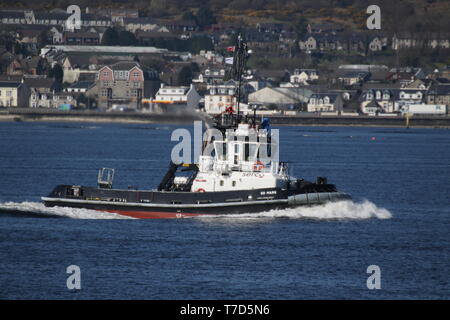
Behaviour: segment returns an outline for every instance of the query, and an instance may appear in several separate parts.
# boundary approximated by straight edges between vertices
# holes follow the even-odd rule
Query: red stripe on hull
[[[187,213],[165,212],[160,212],[138,211],[132,211],[112,210],[97,210],[100,211],[109,212],[140,219],[159,219],[178,218],[182,218],[196,216],[202,215],[200,214]]]

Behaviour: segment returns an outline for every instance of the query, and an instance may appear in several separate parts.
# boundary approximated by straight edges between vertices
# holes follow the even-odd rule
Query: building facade
[[[210,85],[207,87],[208,91],[204,98],[205,107],[205,111],[209,114],[219,114],[224,112],[230,108],[235,108],[236,103],[235,90],[235,84],[214,85]]]
[[[98,72],[96,83],[98,92],[98,107],[107,109],[120,105],[125,105],[130,108],[140,108],[144,94],[145,72],[138,62],[119,62],[109,66],[103,66]]]
[[[20,108],[28,107],[28,100],[30,95],[30,91],[28,87],[24,83],[20,82],[11,82],[0,82],[0,106],[5,107],[22,107]]]

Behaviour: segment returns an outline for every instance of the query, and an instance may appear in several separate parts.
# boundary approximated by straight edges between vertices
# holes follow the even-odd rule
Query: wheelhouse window
[[[244,161],[256,161],[257,159],[257,154],[259,145],[256,143],[245,143],[244,146]]]
[[[218,160],[225,161],[227,160],[227,145],[225,142],[219,141],[215,141],[214,144],[215,153],[217,156]]]

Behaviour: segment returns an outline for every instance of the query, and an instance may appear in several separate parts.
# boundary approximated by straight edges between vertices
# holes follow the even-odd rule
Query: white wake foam
[[[210,220],[227,220],[252,221],[256,220],[261,221],[280,218],[297,219],[337,220],[361,220],[374,218],[379,219],[390,219],[393,215],[386,209],[377,207],[374,203],[367,200],[360,203],[349,201],[331,202],[323,205],[310,207],[301,207],[278,210],[274,210],[258,213],[230,214],[223,214],[192,217],[195,219]],[[47,207],[43,204],[38,202],[23,202],[19,203],[13,202],[0,203],[0,215],[2,211],[12,214],[16,214],[25,213],[30,215],[64,217],[76,219],[133,219],[133,218],[113,213],[84,209],[65,207]]]
[[[132,219],[131,217],[123,216],[118,214],[100,211],[85,209],[65,207],[46,207],[43,203],[35,202],[23,202],[19,203],[12,202],[0,203],[0,215],[1,211],[13,214],[18,213],[16,214],[25,213],[30,215],[35,214],[39,216],[45,215],[46,216],[64,217],[76,219]]]
[[[367,200],[360,203],[356,203],[352,201],[348,201],[330,202],[323,205],[308,207],[300,207],[277,210],[272,210],[259,213],[236,214],[226,215],[212,215],[198,217],[201,219],[234,219],[257,220],[274,219],[278,218],[299,219],[335,220],[361,220],[374,218],[379,219],[390,219],[393,215],[386,209],[377,207],[375,204]]]

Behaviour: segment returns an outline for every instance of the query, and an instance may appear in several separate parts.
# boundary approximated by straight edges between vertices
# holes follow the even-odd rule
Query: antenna
[[[239,119],[240,107],[240,102],[241,90],[242,78],[244,70],[249,54],[246,42],[242,38],[241,34],[238,34],[236,46],[234,52],[233,63],[232,76],[234,80],[238,81],[238,86],[236,91],[237,109],[237,116]]]

